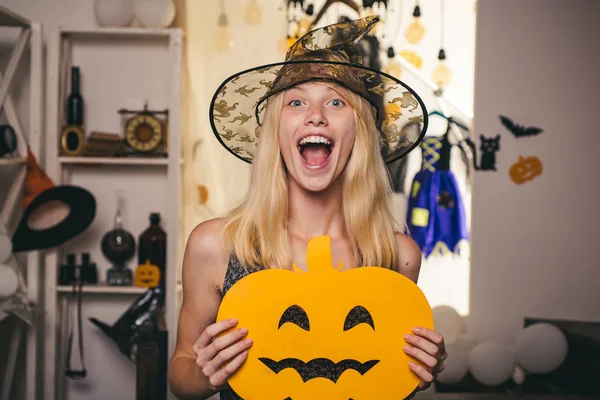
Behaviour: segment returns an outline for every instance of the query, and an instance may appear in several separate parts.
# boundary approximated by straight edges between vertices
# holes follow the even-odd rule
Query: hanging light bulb
[[[408,26],[405,32],[405,36],[408,42],[412,44],[418,44],[423,38],[425,33],[425,29],[423,25],[422,25],[420,21],[421,13],[419,5],[417,1],[417,4],[414,9],[413,14],[414,19],[412,23]]]
[[[250,0],[245,9],[244,20],[246,24],[251,25],[257,25],[261,23],[262,13],[261,7],[256,0]]]
[[[310,29],[312,24],[312,19],[308,17],[304,17],[298,22],[297,31],[297,36],[300,37],[307,33]]]
[[[409,50],[404,50],[400,52],[400,56],[407,60],[410,63],[418,69],[420,69],[422,65],[422,59],[416,52]]]
[[[445,88],[451,80],[452,76],[452,72],[449,67],[445,63],[446,56],[444,49],[440,49],[438,54],[438,58],[439,62],[432,72],[432,78],[435,84],[441,88]]]
[[[214,40],[214,46],[217,51],[221,53],[228,51],[232,45],[232,39],[228,27],[228,19],[223,10],[218,19],[218,30]]]
[[[383,67],[383,72],[388,74],[400,80],[402,73],[402,69],[399,63],[395,59],[395,53],[393,47],[389,47],[387,52],[388,58],[388,63]]]

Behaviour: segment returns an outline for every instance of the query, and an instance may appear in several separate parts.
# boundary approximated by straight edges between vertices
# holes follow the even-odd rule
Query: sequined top
[[[250,273],[243,266],[235,254],[231,253],[228,263],[226,272],[223,284],[223,291],[222,295],[224,296],[231,287],[238,281]],[[240,396],[235,393],[232,389],[226,389],[219,392],[221,400],[243,400]],[[265,268],[260,268],[250,272],[254,272]]]

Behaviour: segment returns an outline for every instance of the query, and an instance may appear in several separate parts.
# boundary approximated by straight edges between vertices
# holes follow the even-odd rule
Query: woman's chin
[[[330,179],[307,179],[299,181],[299,186],[304,190],[308,192],[317,193],[321,192],[325,190],[330,187],[331,183]]]

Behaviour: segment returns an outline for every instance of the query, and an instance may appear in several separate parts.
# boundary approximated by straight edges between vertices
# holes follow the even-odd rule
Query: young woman
[[[183,302],[180,314],[176,349],[170,364],[170,388],[177,397],[204,399],[219,391],[222,400],[240,399],[227,385],[227,380],[242,364],[252,343],[251,333],[234,321],[215,322],[221,299],[232,285],[248,273],[265,268],[291,268],[293,262],[304,270],[307,241],[318,235],[330,235],[333,263],[348,268],[375,265],[393,269],[417,282],[421,260],[420,250],[412,240],[398,231],[387,206],[391,190],[385,164],[405,155],[417,145],[424,135],[427,123],[425,109],[417,95],[403,83],[394,78],[362,66],[354,45],[378,22],[377,16],[316,29],[298,40],[288,51],[285,62],[255,68],[229,77],[216,92],[211,105],[211,123],[217,138],[235,156],[253,164],[250,189],[244,202],[224,217],[203,222],[194,229],[188,240],[183,263]],[[421,379],[420,389],[427,388],[442,369],[446,354],[441,334],[416,326],[413,334],[407,337],[405,351],[428,367],[410,366]],[[235,326],[230,332],[215,339],[217,335]]]

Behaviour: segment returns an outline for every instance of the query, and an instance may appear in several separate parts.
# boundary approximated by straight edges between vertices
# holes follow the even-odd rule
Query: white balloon
[[[432,312],[433,314],[435,331],[441,334],[444,338],[445,344],[453,344],[463,332],[463,322],[462,318],[455,309],[450,306],[443,305],[432,308]]]
[[[458,338],[453,344],[453,346],[459,347],[460,349],[465,351],[468,353],[478,344],[478,340],[474,337],[467,334],[461,334]]]
[[[0,298],[8,297],[12,295],[17,291],[18,287],[18,276],[14,268],[8,265],[0,264]]]
[[[505,344],[491,340],[487,340],[476,345],[472,350],[469,356],[469,361],[470,371],[474,378],[483,385],[492,386],[498,385],[507,381],[513,374],[516,363],[514,354],[511,348]]]
[[[4,234],[5,233],[0,232],[0,263],[3,263],[8,261],[12,254],[12,243],[11,239]]]
[[[444,363],[444,370],[438,375],[437,380],[438,381],[445,384],[453,384],[461,381],[467,374],[469,370],[469,356],[471,348],[463,343],[460,343],[460,338],[457,342],[447,345],[446,349],[448,356]]]
[[[515,341],[515,349],[517,362],[526,372],[538,374],[543,374],[551,372],[558,368],[564,361],[567,355],[568,349],[567,339],[562,331],[554,325],[547,323],[536,323],[522,330],[518,335]]]
[[[133,20],[134,14],[134,5],[133,0],[95,0],[94,5],[94,11],[96,19],[99,25],[103,27],[125,27],[130,25]]]

